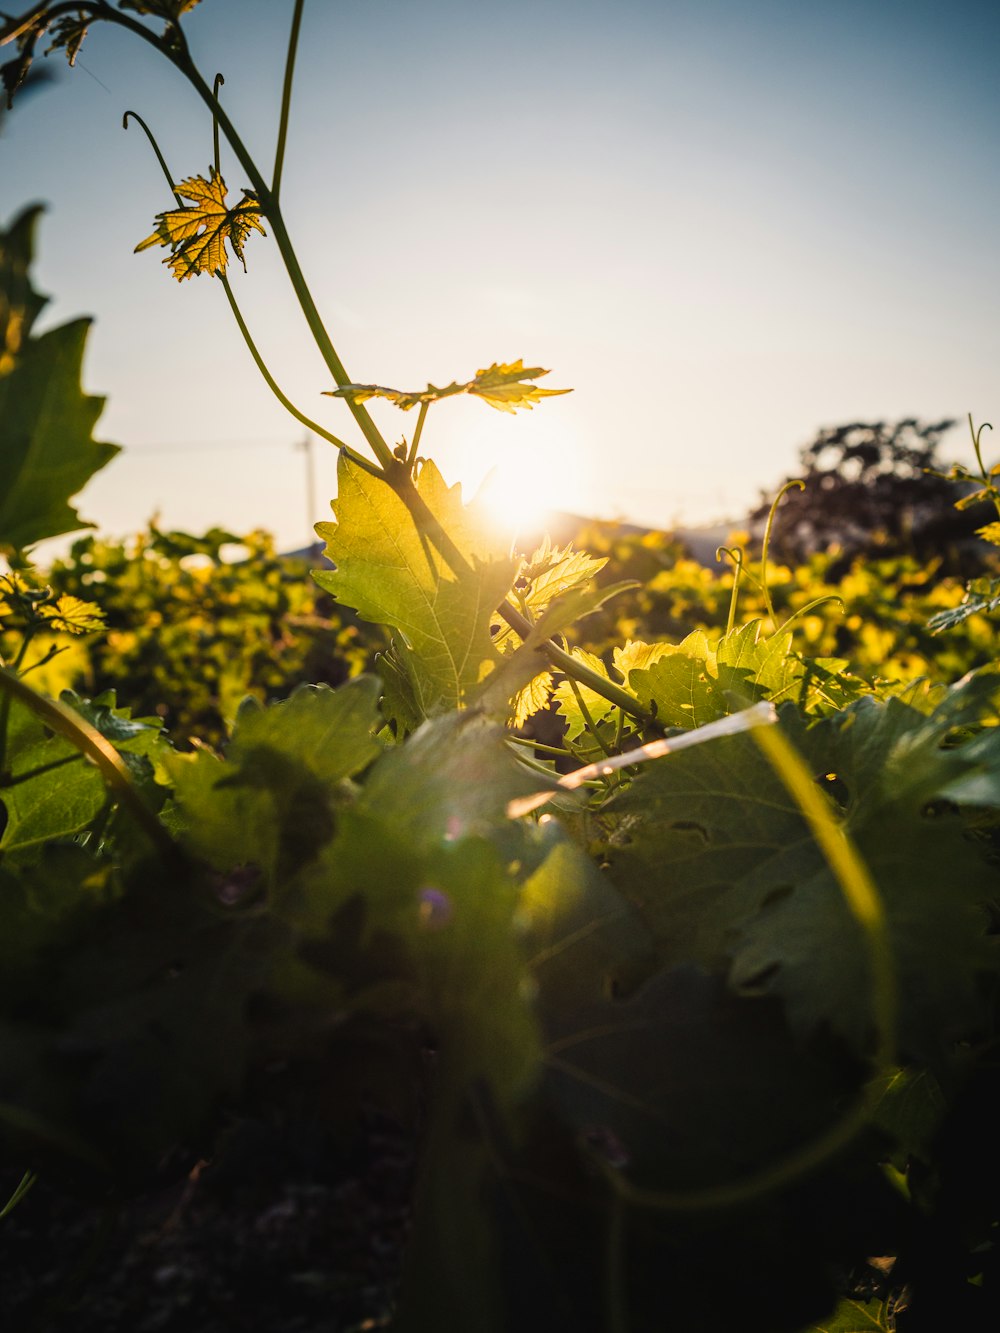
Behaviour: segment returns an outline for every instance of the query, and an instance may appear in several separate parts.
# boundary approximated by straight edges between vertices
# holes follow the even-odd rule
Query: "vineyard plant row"
[[[44,301],[31,282],[39,208],[24,208],[0,237],[0,670],[0,1165],[8,1182],[0,1238],[29,1226],[39,1197],[89,1199],[109,1218],[137,1201],[260,1168],[241,1126],[304,1126],[341,1151],[388,1124],[408,1164],[397,1273],[375,1308],[356,1309],[331,1278],[325,1316],[289,1328],[387,1327],[419,1333],[801,1333],[988,1328],[1000,1305],[997,1012],[1000,833],[1000,679],[995,648],[1000,521],[981,527],[982,569],[968,584],[906,554],[846,561],[831,551],[789,568],[737,536],[712,570],[693,562],[670,537],[592,525],[568,542],[518,550],[426,453],[430,409],[460,393],[502,412],[545,408],[542,367],[499,361],[445,386],[410,391],[352,381],[327,333],[290,239],[279,194],[302,0],[295,1],[273,173],[264,176],[188,49],[183,18],[198,0],[41,1],[0,25],[5,89],[15,96],[45,42],[74,60],[89,32],[113,23],[177,68],[206,109],[215,158],[207,175],[173,176],[143,121],[170,189],[140,252],[160,249],[172,277],[217,282],[267,383],[295,416],[339,451],[337,492],[317,568],[279,557],[265,534],[146,532],[127,544],[85,536],[45,571],[32,564],[35,544],[85,526],[70,502],[118,450],[93,438],[103,403],[80,388],[88,320],[36,331]],[[290,404],[263,361],[225,275],[229,259],[275,245],[358,447]],[[12,1311],[24,1328],[78,1328],[98,1296],[81,1276],[45,1282]],[[978,471],[954,470],[1000,518],[998,475],[984,460],[973,430]],[[377,396],[404,412],[405,440],[387,445],[364,404]],[[245,184],[233,201],[219,169],[223,142]]]

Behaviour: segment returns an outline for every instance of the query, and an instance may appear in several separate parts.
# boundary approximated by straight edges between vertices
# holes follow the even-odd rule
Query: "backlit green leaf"
[[[0,231],[0,378],[13,369],[23,345],[27,342],[34,322],[47,301],[31,287],[29,272],[33,258],[35,229],[42,210],[38,205],[20,212],[5,233]]]
[[[288,701],[265,708],[249,707],[241,711],[224,761],[204,751],[170,756],[169,769],[174,782],[176,806],[173,819],[188,847],[222,873],[264,874],[271,885],[292,874],[317,855],[333,834],[339,783],[364,769],[382,750],[374,734],[381,723],[376,707],[380,686],[376,678],[364,675],[333,691],[326,687],[300,687]]]
[[[404,391],[371,384],[350,384],[328,392],[328,396],[344,397],[358,403],[374,398],[385,398],[406,412],[418,405],[426,405],[457,394],[467,393],[481,398],[497,410],[513,413],[517,407],[532,408],[535,402],[546,396],[555,396],[572,391],[544,389],[528,382],[550,372],[539,367],[525,368],[519,359],[511,363],[494,363],[488,368],[478,370],[472,380],[462,383],[455,381],[441,389],[429,383],[425,391]]]
[[[851,1298],[842,1300],[829,1317],[807,1327],[801,1333],[891,1333],[895,1326],[890,1314],[888,1302],[877,1299],[862,1301]]]
[[[86,525],[67,502],[118,451],[116,446],[94,442],[91,434],[104,402],[81,393],[80,378],[88,321],[77,320],[33,339],[32,326],[45,301],[31,288],[29,275],[35,226],[40,210],[35,208],[24,211],[0,238],[0,549],[15,550]]]
[[[406,672],[421,716],[461,706],[501,660],[490,636],[491,617],[513,582],[515,566],[502,543],[487,536],[485,525],[478,525],[475,506],[463,506],[459,487],[447,488],[433,463],[425,463],[416,482],[421,497],[469,565],[468,573],[455,576],[389,484],[358,467],[342,454],[338,469],[338,498],[332,503],[337,522],[317,524],[317,533],[327,541],[326,553],[336,570],[314,572],[315,581],[340,602],[355,609],[363,619],[388,626],[397,634],[396,661]]]
[[[780,994],[796,1027],[812,1030],[827,1023],[860,1051],[868,1050],[871,989],[861,932],[795,806],[750,737],[736,736],[656,761],[610,807],[630,821],[608,853],[613,873],[626,876],[630,897],[650,924],[663,959],[693,958],[720,969],[732,957],[731,982],[748,991]],[[981,1012],[980,979],[997,968],[996,952],[987,936],[986,906],[995,891],[995,877],[978,849],[966,839],[958,815],[936,812],[927,804],[959,778],[998,761],[966,746],[941,747],[962,712],[943,704],[929,719],[892,699],[886,705],[867,700],[805,729],[787,708],[782,715],[808,764],[843,805],[846,826],[873,874],[887,911],[901,997],[901,1044],[906,1054],[936,1060],[958,1033],[974,1027]]]

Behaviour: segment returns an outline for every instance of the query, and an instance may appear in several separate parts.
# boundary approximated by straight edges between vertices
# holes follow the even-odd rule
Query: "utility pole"
[[[317,540],[313,525],[316,521],[316,492],[314,446],[314,436],[308,431],[303,438],[293,446],[305,453],[306,477],[307,543],[310,547],[316,544]]]

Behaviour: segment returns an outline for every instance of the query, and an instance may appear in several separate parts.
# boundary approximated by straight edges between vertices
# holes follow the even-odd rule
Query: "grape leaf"
[[[380,685],[376,677],[361,676],[334,690],[324,686],[298,688],[288,701],[262,709],[254,705],[240,710],[225,761],[204,751],[172,755],[167,764],[175,785],[175,806],[170,819],[189,848],[224,875],[249,866],[275,885],[312,859],[332,836],[338,784],[363,770],[382,750],[374,735],[381,722],[376,708]]]
[[[905,1170],[909,1161],[915,1157],[929,1164],[933,1163],[932,1144],[948,1111],[948,1102],[940,1083],[929,1070],[896,1068],[877,1075],[869,1086],[871,1122],[889,1136],[894,1144],[892,1159],[898,1169]]]
[[[888,1302],[876,1299],[862,1302],[852,1298],[842,1300],[828,1318],[808,1326],[802,1333],[891,1333],[895,1326],[891,1319]]]
[[[808,713],[840,707],[864,690],[863,683],[844,673],[845,664],[831,659],[804,659],[792,651],[792,635],[780,631],[768,637],[761,637],[762,621],[756,620],[736,629],[712,645],[703,631],[697,631],[649,662],[630,667],[628,684],[647,707],[654,708],[663,725],[688,729],[706,724],[765,698],[776,704],[793,699],[801,710]]]
[[[511,597],[534,627],[525,641],[497,614],[490,625],[494,645],[504,657],[504,665],[487,680],[479,699],[486,707],[505,690],[509,701],[509,719],[516,728],[547,706],[554,693],[554,678],[547,666],[539,668],[538,652],[545,643],[596,610],[612,598],[635,585],[630,580],[598,587],[592,578],[606,565],[606,559],[595,559],[570,547],[553,548],[548,537],[529,560],[522,561]],[[606,700],[600,699],[599,711],[606,712]]]
[[[165,211],[157,215],[159,225],[153,233],[135,247],[136,254],[155,245],[171,246],[171,253],[163,259],[179,281],[206,272],[210,274],[225,273],[228,261],[225,243],[228,239],[236,256],[246,269],[243,249],[252,229],[266,235],[260,222],[261,208],[252,192],[244,190],[244,197],[233,209],[226,206],[227,187],[221,175],[212,166],[209,179],[199,176],[188,178],[176,187],[178,193],[193,201],[192,205]]]
[[[48,623],[50,630],[79,635],[105,628],[104,614],[96,603],[86,601],[71,595],[62,595],[52,603],[44,605],[40,608],[40,614]]]
[[[374,766],[355,805],[342,812],[334,839],[303,875],[298,893],[282,902],[282,916],[297,933],[296,951],[303,966],[341,986],[338,1008],[371,1010],[411,1026],[416,1019],[429,1032],[436,1052],[433,1085],[425,1121],[402,1308],[414,1327],[493,1328],[489,1315],[470,1323],[456,1306],[464,1294],[481,1303],[493,1277],[491,1216],[484,1184],[491,1160],[473,1108],[483,1098],[504,1123],[530,1089],[538,1068],[538,1031],[520,936],[518,878],[549,852],[533,826],[503,820],[506,799],[530,789],[536,780],[520,772],[502,742],[502,732],[472,713],[461,713],[427,723],[404,745],[387,750]],[[297,993],[308,993],[301,977],[285,974]]]
[[[528,558],[523,560],[517,572],[515,583],[516,603],[528,620],[535,621],[556,598],[572,589],[586,586],[607,563],[607,558],[594,558],[568,545],[564,548],[553,547],[547,536],[542,545]],[[493,620],[492,629],[495,646],[503,652],[510,642],[516,644],[521,640],[498,614]]]
[[[113,899],[67,915],[51,889],[42,909],[58,912],[43,950],[45,968],[34,970],[15,1003],[0,1020],[5,1056],[0,1074],[0,1121],[6,1119],[5,1137],[34,1160],[73,1162],[77,1179],[82,1165],[96,1170],[133,1188],[147,1183],[168,1152],[202,1134],[222,1095],[238,1093],[248,1049],[247,1000],[269,967],[275,939],[253,922],[223,919],[199,878],[171,878],[157,862],[139,863]],[[62,869],[82,905],[92,893],[85,882],[95,863],[63,858]]]
[[[75,16],[62,16],[52,24],[49,34],[53,39],[45,54],[61,49],[65,50],[68,63],[71,67],[75,66],[77,57],[88,32],[92,18],[81,13]]]
[[[470,566],[468,572],[456,577],[419,529],[407,507],[386,482],[361,469],[341,453],[338,469],[338,499],[332,503],[336,522],[316,525],[336,570],[313,572],[316,582],[340,602],[355,609],[362,619],[385,625],[396,631],[395,663],[407,673],[420,716],[461,706],[501,659],[491,640],[489,622],[511,585],[516,567],[501,543],[488,537],[486,525],[477,525],[475,505],[463,506],[460,487],[448,489],[433,463],[424,463],[416,484],[421,497]]]
[[[78,845],[50,843],[33,863],[18,865],[15,872],[8,867],[0,868],[0,995],[5,1003],[18,1001],[44,954],[72,932],[82,917],[113,898],[112,876]]]
[[[19,550],[45,538],[87,526],[67,502],[118,451],[117,446],[95,442],[91,435],[104,400],[83,395],[79,384],[88,321],[74,321],[33,339],[32,326],[45,301],[30,287],[29,270],[33,254],[34,230],[40,210],[34,207],[23,212],[0,238],[0,549]]]
[[[566,679],[555,689],[554,696],[560,714],[566,721],[566,740],[573,741],[589,728],[584,713],[584,707],[591,722],[597,723],[609,716],[615,705],[585,684],[573,683]],[[600,658],[584,649],[575,647],[570,652],[574,659],[610,681],[608,669]]]
[[[971,581],[967,586],[965,595],[959,605],[936,613],[927,622],[928,629],[934,634],[957,627],[970,617],[977,614],[990,614],[1000,608],[1000,578],[982,577]]]
[[[655,662],[677,650],[674,646],[666,643],[649,644],[642,641],[627,640],[624,646],[613,648],[613,665],[627,683],[631,670],[646,669]]]
[[[6,754],[6,786],[0,786],[0,796],[7,818],[0,846],[5,855],[34,862],[47,843],[81,832],[95,819],[109,797],[100,773],[67,739],[54,735],[24,706],[14,701],[10,708]],[[113,695],[89,703],[66,690],[61,700],[77,711],[115,745],[132,770],[135,778],[152,792],[157,754],[166,748],[158,720],[132,720],[128,710],[115,710]]]
[[[425,391],[404,391],[376,385],[349,384],[327,392],[327,396],[345,397],[357,404],[376,397],[389,400],[405,412],[418,405],[426,405],[457,394],[468,393],[481,398],[497,410],[513,413],[517,407],[532,408],[535,402],[546,396],[555,396],[572,391],[567,389],[558,390],[544,389],[526,382],[551,372],[540,367],[524,368],[522,359],[509,363],[493,363],[490,367],[478,370],[472,380],[462,383],[455,381],[441,389],[429,383]]]
[[[13,370],[22,347],[28,340],[34,321],[47,302],[31,286],[29,271],[33,259],[35,230],[42,208],[36,205],[21,212],[5,232],[0,232],[0,378]]]
[[[692,958],[721,969],[731,957],[730,983],[748,992],[780,994],[796,1028],[808,1030],[827,1024],[861,1053],[869,1049],[871,989],[861,932],[793,803],[750,737],[736,735],[654,763],[608,808],[629,820],[607,857],[650,926],[665,961]],[[928,803],[960,776],[999,762],[995,748],[988,757],[964,744],[942,748],[962,713],[953,697],[927,717],[893,699],[884,704],[869,700],[806,727],[787,705],[781,716],[814,773],[837,776],[830,790],[847,792],[842,816],[885,901],[901,999],[901,1050],[916,1059],[938,1061],[956,1035],[980,1021],[980,979],[996,969],[996,953],[987,937],[985,906],[995,893],[995,875],[963,831],[958,815],[935,814]]]
[[[545,1094],[575,1133],[601,1157],[646,1186],[695,1190],[734,1179],[806,1140],[832,1116],[838,1077],[796,1045],[781,1021],[779,1006],[727,997],[723,984],[692,965],[660,969],[652,936],[628,900],[566,843],[546,860],[524,886],[522,912],[544,1039]]]

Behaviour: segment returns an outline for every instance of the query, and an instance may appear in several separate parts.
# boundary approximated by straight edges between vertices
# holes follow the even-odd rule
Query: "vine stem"
[[[252,337],[240,310],[227,275],[219,269],[215,275],[221,282],[236,322],[253,359],[266,383],[285,410],[308,429],[346,453],[360,466],[371,471],[372,465],[343,441],[307,416],[289,400],[271,374]],[[143,129],[156,156],[167,183],[180,207],[184,206],[182,198],[175,188],[171,172],[150,128],[143,118],[134,111],[127,111],[123,118],[123,128],[127,129],[129,117],[135,119]],[[213,114],[213,127],[215,146],[215,164],[218,173],[219,165],[218,117]],[[217,74],[215,90],[216,96],[223,76]]]
[[[221,166],[220,139],[218,118],[219,94],[220,87],[226,83],[221,72],[216,74],[213,85],[213,98],[215,105],[215,109],[213,113],[213,158],[216,175],[221,177]]]
[[[220,271],[215,274],[221,282],[235,319],[249,351],[267,385],[285,410],[308,429],[348,454],[359,465],[370,469],[372,465],[343,441],[300,411],[286,396],[271,374],[252,337],[240,310],[227,275]]]
[[[406,460],[407,467],[412,471],[416,463],[419,444],[429,405],[428,401],[423,401],[420,405],[415,429]]]
[[[141,796],[123,759],[105,737],[87,721],[65,705],[40,693],[22,680],[8,668],[0,668],[0,689],[7,700],[15,700],[30,710],[46,725],[66,739],[95,764],[109,787],[165,860],[177,860],[181,855],[180,849],[156,815]]]
[[[471,567],[423,499],[405,465],[393,457],[385,478],[409,510],[420,533],[426,535],[455,574],[459,576],[473,573]],[[620,708],[647,728],[659,734],[662,730],[653,713],[643,707],[635,697],[619,686],[577,660],[550,639],[538,649],[550,662],[571,679],[585,685]],[[531,623],[506,599],[497,609],[500,616],[524,640],[532,633]]]
[[[164,47],[147,28],[99,0],[92,7],[104,17],[129,29],[167,55],[201,98],[249,179],[272,232],[287,273],[315,343],[338,387],[345,387],[352,382],[329,337],[304,276],[286,227],[278,200],[269,189],[236,128],[192,60],[179,25],[175,26],[176,46]],[[419,529],[427,535],[456,575],[466,572],[470,567],[419,495],[407,467],[396,458],[364,406],[349,396],[345,397],[349,407],[390,484],[407,507]],[[550,640],[541,650],[551,663],[571,678],[585,684],[655,732],[661,730],[652,713],[642,707],[628,692],[579,663]],[[530,625],[516,608],[506,601],[498,608],[500,616],[523,638],[530,632]]]
[[[291,26],[287,53],[274,167],[272,177],[271,194],[276,204],[278,200],[285,154],[294,71],[304,0],[296,0]]]
[[[189,55],[185,44],[176,51],[168,54],[218,120],[218,125],[250,181],[261,208],[272,229],[273,236],[304,317],[318,349],[337,386],[344,387],[352,382],[330,339],[304,276],[285,224],[279,203],[265,182],[254,161],[224,109],[215,100],[210,89]],[[347,398],[348,406],[382,468],[387,469],[394,460],[393,454],[364,405]]]
[[[716,549],[716,561],[720,562],[723,552],[731,558],[735,566],[733,580],[733,584],[727,621],[726,636],[728,637],[732,632],[734,627],[737,608],[740,582],[744,563],[744,552],[738,547],[732,547],[721,546]]]
[[[179,207],[184,207],[184,202],[182,197],[175,187],[174,181],[164,157],[150,128],[144,119],[136,112],[128,110],[123,114],[122,128],[127,130],[129,118],[134,119],[141,127],[145,133],[157,159],[169,187]]]
[[[774,631],[779,628],[775,615],[767,578],[767,567],[769,546],[774,520],[778,506],[785,494],[793,488],[805,489],[805,482],[800,479],[792,479],[785,483],[778,492],[770,508],[763,538],[761,556],[761,584],[766,606]]]

